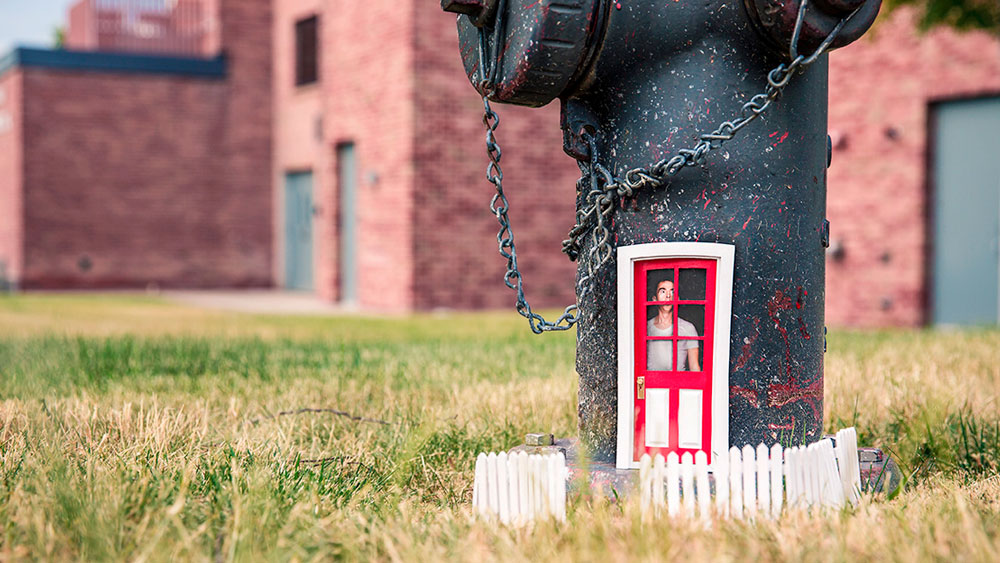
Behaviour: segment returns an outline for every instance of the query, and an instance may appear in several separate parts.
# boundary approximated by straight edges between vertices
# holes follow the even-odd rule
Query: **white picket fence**
[[[503,524],[522,524],[537,518],[553,517],[563,522],[566,518],[567,468],[564,454],[540,455],[530,455],[525,452],[510,453],[487,453],[481,453],[477,456],[473,494],[473,506],[476,513],[488,518],[498,518]]]
[[[775,518],[786,508],[813,510],[844,507],[848,502],[855,506],[860,500],[861,481],[856,432],[853,427],[837,432],[836,441],[824,439],[808,446],[783,449],[778,443],[769,449],[763,444],[754,447],[731,448],[727,455],[719,455],[713,468],[715,491],[711,490],[707,457],[703,451],[692,457],[689,452],[680,457],[672,452],[665,459],[659,454],[653,458],[645,454],[640,461],[640,503],[643,509],[658,515],[665,512],[668,516],[754,518]]]
[[[714,492],[706,453],[677,455],[674,451],[666,457],[645,455],[641,458],[638,481],[640,504],[644,512],[660,515],[708,518],[716,517],[743,518],[775,518],[785,509],[818,510],[843,508],[847,503],[857,505],[861,497],[861,477],[855,428],[846,428],[836,434],[836,445],[829,437],[804,447],[785,449],[777,444],[768,449],[764,444],[730,448],[728,455],[718,455],[713,468]],[[523,451],[510,454],[480,453],[476,461],[473,504],[476,513],[487,518],[498,518],[503,524],[521,524],[537,518],[550,516],[562,521],[566,518],[567,469],[565,455],[529,455]]]

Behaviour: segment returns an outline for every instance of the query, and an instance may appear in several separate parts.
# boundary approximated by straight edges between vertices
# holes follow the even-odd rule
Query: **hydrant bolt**
[[[469,15],[475,17],[485,8],[485,2],[482,0],[441,0],[441,6],[444,11],[460,14]]]
[[[444,11],[468,16],[469,18],[476,27],[481,27],[487,24],[493,17],[495,11],[497,0],[441,0],[441,6]]]

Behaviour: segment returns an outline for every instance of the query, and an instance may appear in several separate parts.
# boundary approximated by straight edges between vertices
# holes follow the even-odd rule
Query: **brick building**
[[[0,220],[0,275],[24,288],[146,285],[201,287],[274,286],[316,291],[321,297],[371,310],[510,307],[514,297],[502,284],[503,262],[496,252],[496,223],[489,211],[480,102],[461,69],[452,15],[441,13],[436,3],[396,2],[335,3],[325,0],[185,0],[174,7],[185,12],[142,19],[146,29],[165,29],[172,42],[115,38],[121,30],[78,32],[77,21],[126,21],[84,10],[73,14],[67,40],[71,48],[170,52],[171,58],[99,53],[16,51],[0,69]],[[830,128],[835,147],[828,185],[833,247],[828,263],[827,320],[834,325],[917,325],[931,321],[935,237],[932,226],[935,117],[953,98],[1000,98],[1000,42],[982,33],[959,34],[944,29],[919,37],[906,11],[878,24],[873,35],[831,56]],[[563,152],[557,104],[541,109],[500,107],[505,179],[529,299],[537,306],[559,307],[571,301],[575,267],[558,250],[573,217],[574,185],[580,171]],[[143,68],[119,68],[129,59],[147,59]]]
[[[149,40],[156,30],[146,19],[120,17],[118,35],[137,34],[144,42],[121,42],[122,51],[93,51],[90,47],[114,48],[95,28],[79,29],[88,22],[113,21],[103,0],[84,0],[73,8],[66,50],[15,49],[0,62],[0,117],[7,125],[0,128],[0,277],[21,288],[218,287],[268,286],[272,283],[270,154],[271,150],[271,95],[270,0],[216,0],[202,5],[202,32],[214,38]],[[181,2],[186,18],[197,20]]]
[[[934,180],[938,154],[945,144],[943,137],[935,141],[939,115],[973,100],[987,104],[978,116],[1000,125],[1000,41],[982,32],[962,34],[940,28],[921,36],[914,31],[914,14],[902,11],[878,22],[870,35],[831,55],[829,128],[834,145],[833,162],[828,174],[828,213],[835,250],[827,262],[827,322],[833,325],[874,326],[910,326],[938,322],[997,323],[997,219],[1000,215],[1000,169],[995,166],[1000,154],[1000,140],[987,129],[969,130],[960,150],[983,149],[976,160],[962,164],[982,168],[993,179],[979,185],[978,198],[968,198],[955,181]],[[935,214],[943,205],[975,206],[973,199],[992,207],[993,224],[980,223],[967,237],[984,249],[977,257],[987,262],[992,252],[992,264],[970,272],[985,270],[980,278],[992,286],[993,304],[971,300],[956,305],[992,312],[987,316],[952,319],[941,313],[934,315],[935,300],[941,308],[948,296],[969,291],[934,276],[948,271],[972,277],[947,265],[945,248],[964,245],[958,224],[934,225]]]

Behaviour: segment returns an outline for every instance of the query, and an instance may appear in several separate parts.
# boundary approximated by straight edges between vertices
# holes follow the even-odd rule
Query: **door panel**
[[[286,173],[285,182],[285,287],[290,289],[305,290],[313,290],[313,181],[311,172]]]
[[[354,144],[349,142],[337,145],[338,182],[340,209],[340,227],[339,231],[340,239],[340,299],[342,303],[352,304],[357,302],[358,295],[357,250],[357,179],[355,149]]]
[[[932,284],[932,319],[935,324],[973,325],[978,324],[996,324],[1000,317],[1000,193],[1000,137],[995,132],[1000,129],[1000,97],[942,103],[934,106],[933,219],[934,234]]]
[[[669,447],[670,418],[669,399],[669,389],[649,389],[646,393],[646,403],[647,407],[645,418],[646,431],[645,438],[647,447]]]
[[[702,437],[701,428],[703,421],[703,391],[699,389],[680,389],[679,394],[679,401],[677,417],[678,437],[678,444],[680,448],[684,448],[698,450],[702,448]]]

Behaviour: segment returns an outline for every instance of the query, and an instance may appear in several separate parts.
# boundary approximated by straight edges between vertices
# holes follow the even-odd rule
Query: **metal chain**
[[[573,260],[578,259],[589,233],[591,244],[586,256],[587,268],[577,281],[578,302],[582,302],[592,286],[591,280],[614,256],[610,226],[610,217],[619,199],[632,196],[640,190],[665,186],[670,178],[684,168],[703,164],[706,156],[758,118],[778,99],[796,71],[803,70],[816,61],[830,46],[846,23],[859,11],[860,7],[839,22],[814,52],[808,56],[799,54],[797,48],[808,0],[801,0],[789,48],[789,62],[780,64],[767,74],[767,87],[744,104],[736,118],[722,123],[713,132],[700,135],[698,142],[691,149],[679,149],[675,155],[661,160],[647,168],[635,168],[627,171],[622,178],[617,178],[599,162],[596,139],[590,134],[582,135],[589,148],[589,163],[580,166],[584,174],[577,185],[582,188],[589,181],[590,187],[576,213],[576,221],[562,245],[562,251]],[[500,60],[493,60],[487,69],[485,32],[479,28],[480,89],[484,106],[483,122],[486,127],[486,147],[489,160],[486,177],[496,190],[489,206],[500,226],[497,236],[500,255],[508,260],[503,282],[517,293],[516,310],[529,321],[532,332],[562,331],[573,327],[580,318],[577,304],[569,305],[556,321],[552,322],[533,312],[524,295],[522,275],[518,267],[513,235],[508,216],[509,203],[502,187],[501,151],[495,136],[500,117],[491,109],[488,96],[492,93]],[[495,37],[499,37],[503,13],[501,4],[494,29]]]
[[[500,121],[498,115],[492,110],[488,97],[496,83],[502,53],[499,49],[488,66],[486,34],[484,28],[479,28],[479,38],[480,90],[484,107],[483,122],[486,128],[486,148],[489,161],[486,172],[487,179],[496,189],[490,203],[490,209],[496,217],[500,227],[497,234],[498,251],[507,261],[504,282],[506,286],[516,291],[516,311],[527,319],[532,332],[536,334],[552,331],[564,331],[573,327],[578,320],[576,304],[568,306],[555,322],[549,321],[539,314],[533,311],[524,294],[523,279],[518,266],[514,237],[508,216],[509,203],[503,189],[503,172],[500,164],[502,152],[496,140],[495,133]],[[493,45],[498,45],[504,22],[503,17],[506,0],[500,0],[493,31],[494,35]]]
[[[495,186],[495,192],[490,203],[490,209],[495,215],[500,226],[497,236],[499,253],[507,260],[507,268],[503,279],[506,286],[515,290],[517,295],[516,310],[529,321],[532,332],[539,334],[549,331],[561,331],[570,329],[578,320],[575,303],[566,308],[561,316],[554,322],[548,321],[541,315],[534,312],[524,295],[522,276],[518,267],[514,238],[508,216],[509,203],[505,195],[502,184],[503,174],[500,162],[502,154],[494,134],[499,124],[499,117],[491,108],[488,98],[483,95],[484,113],[483,121],[486,128],[486,145],[489,162],[487,166],[487,180]]]

